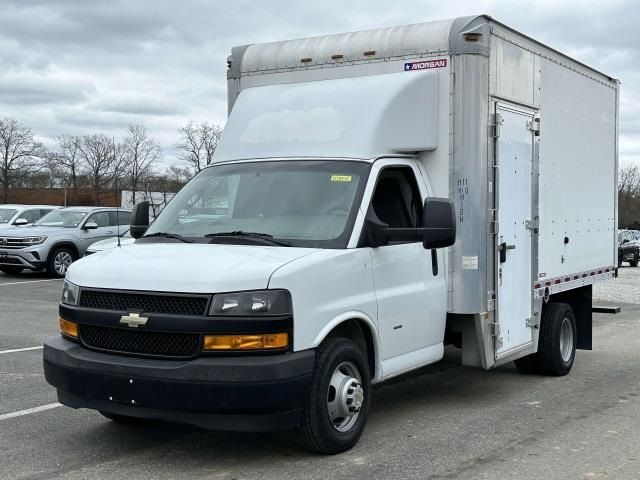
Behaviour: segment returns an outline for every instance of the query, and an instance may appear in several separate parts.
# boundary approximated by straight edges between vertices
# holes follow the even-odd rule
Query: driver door
[[[378,309],[378,320],[381,342],[382,375],[387,377],[442,359],[444,330],[446,314],[446,289],[442,251],[425,250],[421,242],[395,242],[370,249],[373,270],[374,286]],[[413,228],[421,226],[423,202],[428,193],[420,172],[412,163],[401,164],[395,159],[391,161],[377,161],[373,169],[379,168],[377,174],[372,170],[371,178],[376,178],[375,186],[371,195],[367,215],[374,215],[382,222],[397,228]]]

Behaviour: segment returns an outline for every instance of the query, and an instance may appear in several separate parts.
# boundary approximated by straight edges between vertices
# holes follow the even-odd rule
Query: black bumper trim
[[[224,430],[269,430],[295,427],[308,394],[315,357],[313,350],[279,355],[254,357],[203,357],[189,361],[141,359],[94,352],[85,349],[78,344],[59,337],[48,337],[45,342],[43,355],[46,381],[58,389],[59,402],[74,408],[90,408],[133,417],[155,418],[188,423]]]

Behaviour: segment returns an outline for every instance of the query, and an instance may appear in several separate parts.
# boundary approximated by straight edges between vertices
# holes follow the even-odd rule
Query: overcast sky
[[[466,15],[485,13],[622,81],[620,161],[640,161],[640,28],[640,6],[637,1],[548,1],[484,1],[376,0],[353,1],[324,0],[292,1],[118,0],[0,0],[0,117],[12,117],[31,127],[47,146],[54,147],[56,135],[96,133],[121,136],[129,123],[144,123],[163,146],[165,163],[175,162],[172,146],[177,140],[177,128],[190,120],[214,122],[223,125],[226,118],[226,59],[232,46],[253,43],[420,22]]]

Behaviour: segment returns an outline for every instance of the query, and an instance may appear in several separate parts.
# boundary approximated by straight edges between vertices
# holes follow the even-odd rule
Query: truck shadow
[[[511,366],[502,367],[489,372],[476,368],[461,366],[457,350],[446,354],[445,359],[437,364],[425,367],[374,388],[371,415],[363,439],[376,441],[376,436],[385,435],[385,423],[390,422],[410,422],[417,417],[427,421],[430,416],[451,415],[452,410],[477,409],[479,405],[491,404],[491,398],[498,399],[507,387],[503,377],[522,377],[524,383],[532,378],[521,375]],[[214,462],[219,466],[228,462],[232,465],[241,458],[244,463],[259,464],[262,460],[273,462],[274,458],[289,459],[293,456],[298,460],[320,457],[305,450],[299,445],[293,432],[247,433],[210,431],[190,426],[163,422],[141,421],[132,425],[118,425],[106,421],[98,426],[102,442],[107,437],[116,444],[140,445],[143,450],[150,440],[154,440],[154,446],[176,459],[175,451],[180,450],[179,463],[185,462],[185,468],[202,467]],[[125,453],[132,453],[130,448]]]

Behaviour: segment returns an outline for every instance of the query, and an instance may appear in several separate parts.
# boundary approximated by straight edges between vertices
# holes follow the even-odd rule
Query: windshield
[[[18,210],[16,209],[0,208],[0,224],[4,224],[8,223]]]
[[[64,210],[55,210],[42,217],[42,218],[33,224],[37,226],[54,227],[76,228],[86,216],[87,212]]]
[[[165,233],[196,239],[227,232],[247,232],[264,234],[295,246],[306,246],[330,248],[345,248],[348,241],[369,170],[369,163],[353,161],[331,161],[299,160],[295,161],[267,161],[220,165],[205,169],[179,192],[148,229],[146,236]]]

